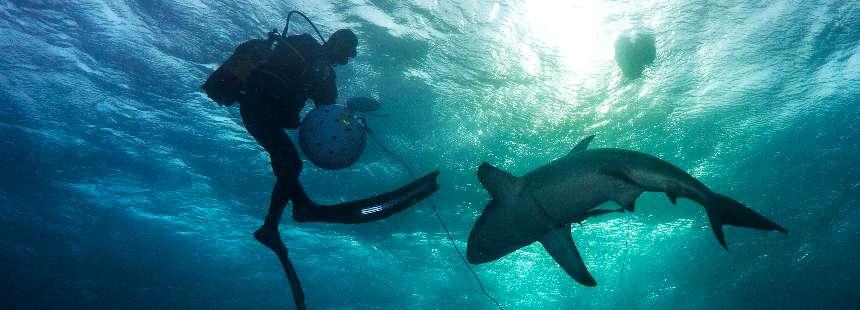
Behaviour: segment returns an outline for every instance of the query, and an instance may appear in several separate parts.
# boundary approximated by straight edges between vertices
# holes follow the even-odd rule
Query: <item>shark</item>
[[[567,155],[534,170],[521,177],[516,177],[485,162],[478,167],[477,174],[479,181],[492,198],[473,226],[467,242],[467,261],[472,264],[481,264],[494,261],[534,242],[540,242],[548,253],[569,276],[580,284],[591,287],[598,284],[587,269],[571,235],[571,223],[578,223],[592,216],[604,214],[609,211],[595,208],[609,201],[617,203],[626,211],[634,212],[636,199],[644,192],[663,192],[674,205],[679,197],[691,200],[704,207],[712,229],[720,245],[728,251],[722,226],[727,225],[787,233],[786,229],[761,215],[738,201],[710,190],[707,186],[681,169],[657,157],[636,151],[611,148],[587,149],[594,135],[582,139]]]

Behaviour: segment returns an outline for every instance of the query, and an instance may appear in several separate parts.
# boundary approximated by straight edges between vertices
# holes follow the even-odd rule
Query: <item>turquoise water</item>
[[[592,146],[632,149],[656,155],[688,171],[716,191],[732,196],[790,230],[788,235],[728,227],[729,252],[722,249],[712,235],[702,207],[684,199],[675,207],[662,194],[644,193],[635,212],[596,218],[573,228],[573,235],[598,286],[589,289],[572,281],[536,243],[494,262],[474,267],[489,292],[507,309],[705,309],[860,308],[860,228],[860,170],[860,3],[849,1],[776,1],[756,6],[740,1],[709,4],[699,1],[658,2],[474,1],[190,1],[15,0],[0,2],[0,280],[0,309],[292,309],[288,285],[274,256],[250,237],[264,216],[273,180],[266,155],[243,129],[236,108],[219,108],[198,90],[204,79],[241,42],[281,26],[288,10],[301,9],[327,33],[349,26],[361,41],[356,61],[337,70],[341,97],[374,96],[392,117],[369,119],[379,139],[422,174],[439,169],[441,189],[432,197],[461,250],[473,223],[489,199],[473,172],[485,160],[518,176],[563,155],[583,136],[597,134]],[[494,309],[448,242],[429,205],[422,204],[382,222],[352,226],[284,222],[281,229],[312,309]],[[307,164],[301,178],[312,198],[324,203],[345,201],[389,190],[410,180],[405,169],[371,143],[360,161],[349,169],[331,172]],[[613,43],[619,34],[649,28],[656,35],[657,59],[639,80],[624,80],[614,62]],[[302,31],[310,29],[300,21],[291,28]]]

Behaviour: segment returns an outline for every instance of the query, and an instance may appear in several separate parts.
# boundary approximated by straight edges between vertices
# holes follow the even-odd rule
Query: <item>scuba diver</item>
[[[262,226],[254,234],[254,238],[271,249],[281,244],[277,227],[287,202],[293,200],[293,219],[299,222],[318,221],[337,222],[339,218],[348,216],[349,212],[313,212],[325,210],[310,200],[298,179],[303,165],[296,148],[283,129],[296,129],[299,125],[299,113],[309,97],[317,105],[335,104],[337,93],[332,65],[344,65],[356,54],[357,38],[351,30],[341,29],[334,33],[322,47],[308,34],[289,37],[279,40],[270,56],[250,72],[244,84],[244,96],[239,100],[241,116],[246,129],[269,154],[273,171],[277,179],[272,192],[270,206]],[[272,32],[268,38],[278,38]]]
[[[288,201],[292,201],[295,222],[319,222],[352,224],[371,222],[388,217],[405,209],[435,192],[439,187],[436,181],[438,170],[393,191],[364,199],[330,206],[317,204],[308,196],[299,180],[303,165],[297,149],[284,129],[298,129],[301,123],[299,113],[310,98],[317,108],[335,105],[338,96],[333,66],[345,65],[356,56],[357,36],[350,29],[340,29],[333,33],[326,42],[320,34],[321,45],[309,34],[286,36],[290,16],[295,12],[307,19],[301,12],[293,11],[288,15],[287,24],[282,35],[273,29],[266,39],[252,39],[238,46],[233,55],[209,77],[203,87],[209,97],[221,105],[230,106],[238,102],[242,121],[249,134],[263,147],[270,157],[272,169],[276,177],[267,214],[262,225],[254,232],[254,238],[277,254],[292,285],[293,294],[298,308],[304,309],[303,295],[297,276],[287,256],[287,250],[281,239],[278,226]],[[346,130],[366,130],[366,128],[351,127]],[[336,120],[333,125],[344,126]],[[303,149],[309,157],[308,149]]]

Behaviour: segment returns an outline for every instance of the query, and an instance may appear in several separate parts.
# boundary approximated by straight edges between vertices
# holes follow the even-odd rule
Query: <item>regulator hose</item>
[[[287,18],[286,23],[284,29],[282,33],[283,36],[286,36],[289,28],[290,22],[290,20],[293,14],[297,14],[304,18],[311,26],[315,31],[323,44],[327,43],[326,42],[326,41],[323,37],[318,29],[312,21],[303,13],[299,11],[295,10],[289,12]]]

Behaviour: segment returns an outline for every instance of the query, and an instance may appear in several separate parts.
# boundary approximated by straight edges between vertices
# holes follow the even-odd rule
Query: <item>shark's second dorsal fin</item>
[[[588,136],[582,140],[570,151],[568,155],[587,150],[587,148],[591,141],[594,139],[595,135],[592,135]]]
[[[572,238],[569,224],[556,229],[552,230],[546,234],[539,240],[546,250],[565,271],[568,275],[581,284],[587,286],[591,287],[597,284],[586,268]]]

